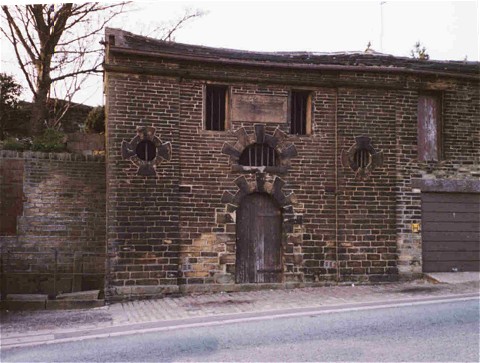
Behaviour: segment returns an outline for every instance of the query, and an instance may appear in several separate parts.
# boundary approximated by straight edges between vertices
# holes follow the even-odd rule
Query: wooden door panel
[[[260,193],[255,193],[245,196],[237,212],[237,242],[236,265],[236,279],[237,283],[257,283],[280,282],[282,277],[281,240],[282,217],[280,210],[268,194]]]

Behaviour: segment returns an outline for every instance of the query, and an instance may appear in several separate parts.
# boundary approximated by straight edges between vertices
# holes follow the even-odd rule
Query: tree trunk
[[[48,98],[48,93],[49,89],[48,88],[41,88],[37,89],[37,93],[34,98],[31,111],[30,124],[30,128],[32,136],[37,136],[43,133],[46,127],[48,120],[48,108],[47,104]]]
[[[51,84],[50,73],[49,75],[50,69],[51,57],[45,49],[45,45],[42,45],[40,55],[41,62],[40,60],[36,65],[37,71],[37,77],[36,88],[33,102],[30,123],[31,131],[33,136],[37,136],[43,133],[43,132],[48,125],[49,111],[48,102]]]

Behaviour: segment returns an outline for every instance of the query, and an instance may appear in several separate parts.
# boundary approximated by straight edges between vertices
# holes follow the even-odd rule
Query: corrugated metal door
[[[480,271],[480,194],[466,193],[422,193],[422,234],[423,272],[479,271]]]

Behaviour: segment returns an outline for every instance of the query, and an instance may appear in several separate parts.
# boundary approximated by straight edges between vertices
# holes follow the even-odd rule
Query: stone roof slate
[[[131,50],[154,54],[167,54],[173,56],[184,56],[195,58],[199,61],[203,59],[222,61],[238,61],[253,62],[261,64],[276,64],[313,66],[318,65],[327,65],[371,67],[373,71],[377,67],[398,68],[407,69],[413,71],[431,71],[455,73],[480,77],[480,63],[469,61],[452,61],[422,60],[405,57],[401,57],[375,52],[342,52],[328,53],[306,52],[259,52],[194,45],[165,41],[138,35],[118,29],[106,28],[106,39],[113,35],[115,39],[115,45],[110,44],[111,49],[120,52],[124,50]]]

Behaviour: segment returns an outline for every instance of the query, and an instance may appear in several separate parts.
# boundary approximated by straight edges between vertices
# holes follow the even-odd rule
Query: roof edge
[[[416,61],[421,63],[422,69],[412,68],[393,64],[389,65],[357,65],[299,62],[293,59],[289,61],[288,57],[300,57],[305,59],[318,57],[320,53],[300,52],[258,52],[193,45],[182,43],[169,42],[137,35],[120,29],[112,28],[106,28],[105,32],[109,52],[114,53],[150,57],[157,57],[186,62],[196,62],[263,67],[270,67],[286,69],[311,70],[352,71],[417,74],[443,76],[480,81],[480,62],[468,62],[464,65],[471,67],[477,65],[478,73],[462,73],[456,70],[429,69],[427,65],[450,65],[461,66],[465,62],[455,61]],[[391,58],[392,60],[414,62],[411,58],[382,54],[354,53],[322,53],[321,57],[331,57],[352,55]],[[143,43],[147,49],[134,48],[129,43],[127,36]],[[263,60],[250,58],[263,56],[271,58]]]

